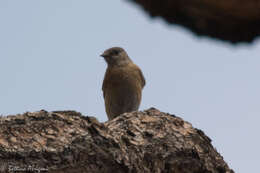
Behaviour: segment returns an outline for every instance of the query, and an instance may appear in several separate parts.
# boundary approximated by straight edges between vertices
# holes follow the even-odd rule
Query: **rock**
[[[162,1],[154,0],[128,0],[128,1],[137,3],[147,12],[153,17],[159,16],[161,17],[170,24],[178,24],[184,26],[198,35],[207,36],[234,43],[247,42],[251,42],[260,35],[260,0],[233,0],[229,1],[223,0],[212,0],[208,1],[196,0],[160,0]]]
[[[167,114],[153,108],[140,112],[125,113],[110,121],[103,123],[98,122],[94,117],[86,117],[75,111],[62,111],[48,112],[43,110],[38,112],[22,114],[0,118],[0,172],[10,172],[14,170],[23,172],[26,171],[36,172],[36,171],[56,173],[60,172],[67,173],[85,172],[88,173],[101,173],[148,172],[153,172],[157,173],[162,172],[191,173],[199,172],[202,173],[233,173],[221,156],[214,148],[211,144],[211,140],[200,130],[193,128],[191,124],[173,115]]]

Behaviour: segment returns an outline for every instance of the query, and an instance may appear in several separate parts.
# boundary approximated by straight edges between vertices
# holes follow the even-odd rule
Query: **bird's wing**
[[[106,88],[107,78],[108,74],[107,76],[108,71],[106,71],[105,75],[102,86],[103,96],[105,99],[105,92]]]
[[[137,67],[138,71],[138,72],[141,78],[142,84],[142,88],[145,86],[146,82],[142,72],[139,67],[138,69]]]

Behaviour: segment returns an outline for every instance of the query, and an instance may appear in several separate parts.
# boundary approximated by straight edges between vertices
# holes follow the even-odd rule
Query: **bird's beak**
[[[104,53],[100,55],[101,57],[106,58],[108,55]]]

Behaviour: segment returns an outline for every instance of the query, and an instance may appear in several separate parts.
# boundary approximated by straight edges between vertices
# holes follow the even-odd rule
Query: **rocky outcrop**
[[[158,172],[191,173],[231,173],[233,172],[224,161],[222,157],[214,148],[211,144],[211,140],[200,130],[195,128],[189,123],[176,116],[161,112],[153,108],[142,112],[126,113],[110,121],[103,123],[98,122],[94,117],[87,117],[73,111],[59,111],[51,112],[41,111],[32,113],[28,112],[24,114],[0,118],[0,172],[29,172],[74,173],[78,172],[85,173],[101,173],[149,172],[160,173]]]
[[[198,0],[160,0],[162,1],[154,0],[127,0],[136,3],[143,7],[143,9],[147,12],[153,17],[159,16],[166,20],[170,24],[178,24],[184,26],[192,31],[198,35],[208,36],[211,37],[231,42],[232,43],[247,42],[251,42],[260,35],[260,0],[212,0],[208,1]]]

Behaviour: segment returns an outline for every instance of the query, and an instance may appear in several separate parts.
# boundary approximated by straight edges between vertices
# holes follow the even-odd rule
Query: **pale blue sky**
[[[103,59],[99,56],[104,50],[113,46],[120,46],[126,49],[133,61],[141,67],[148,85],[144,88],[141,110],[154,107],[164,112],[175,114],[192,123],[194,127],[201,129],[213,140],[213,144],[236,173],[257,172],[260,161],[259,117],[260,111],[259,101],[260,95],[259,67],[260,61],[259,55],[260,45],[259,39],[252,45],[243,44],[236,46],[232,46],[226,43],[202,37],[198,38],[182,27],[169,25],[159,18],[152,20],[137,6],[124,0],[116,1],[54,0],[37,1],[33,0],[0,0],[0,48],[0,76],[1,80],[0,91],[0,114],[4,115],[21,113],[44,109],[48,111],[61,110],[75,110],[87,115],[96,117],[101,121],[107,121],[105,112],[101,87],[106,65]]]

